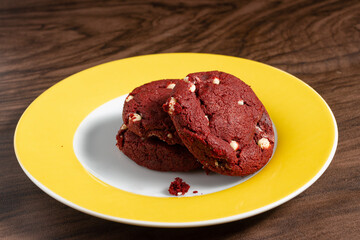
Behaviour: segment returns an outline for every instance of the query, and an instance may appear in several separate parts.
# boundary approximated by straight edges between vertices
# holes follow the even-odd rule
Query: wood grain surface
[[[0,213],[0,239],[360,239],[360,52],[360,0],[314,1],[295,0],[291,1],[198,1],[194,0],[178,1],[92,1],[88,0],[66,1],[28,0],[24,1],[2,0],[0,4]],[[54,200],[34,185],[26,176],[17,162],[13,148],[13,136],[16,124],[23,111],[35,98],[49,87],[70,75],[95,65],[132,56],[166,52],[194,52],[224,54],[255,60],[280,68],[300,78],[314,88],[327,102],[335,114],[339,129],[339,142],[336,154],[329,168],[317,182],[296,198],[268,212],[246,219],[221,225],[198,228],[176,229],[147,228],[116,223],[96,218],[74,210]]]

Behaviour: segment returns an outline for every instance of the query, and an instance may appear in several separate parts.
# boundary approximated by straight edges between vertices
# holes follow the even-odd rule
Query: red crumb
[[[212,171],[207,168],[204,166],[202,167],[206,174],[207,175],[209,175]]]
[[[168,190],[170,194],[177,196],[182,195],[184,195],[189,190],[190,186],[180,178],[176,176],[175,181],[171,182],[171,183]]]
[[[199,192],[197,191],[193,191],[194,194],[197,194]]]

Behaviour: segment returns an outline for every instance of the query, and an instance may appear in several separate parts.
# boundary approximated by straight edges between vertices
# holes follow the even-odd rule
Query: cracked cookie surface
[[[255,172],[265,165],[272,155],[274,144],[274,133],[271,120],[265,108],[250,87],[236,77],[229,74],[216,71],[189,74],[183,81],[176,84],[171,96],[163,107],[169,114],[183,143],[198,160],[208,169],[221,174],[235,176],[245,176]]]

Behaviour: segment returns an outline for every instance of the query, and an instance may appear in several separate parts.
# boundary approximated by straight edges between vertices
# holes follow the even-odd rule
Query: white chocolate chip
[[[207,125],[209,125],[209,119],[207,115],[205,115],[205,119],[206,118],[208,122]]]
[[[191,85],[189,89],[190,92],[195,92],[196,88],[195,84],[190,83],[192,84]]]
[[[262,138],[258,141],[258,145],[263,149],[266,149],[270,147],[270,143],[268,139],[266,138]]]
[[[218,161],[215,161],[215,166],[218,167],[219,166]]]
[[[178,192],[177,194],[178,196],[182,195],[182,192]]]
[[[213,80],[213,83],[218,85],[220,82],[220,80],[219,79],[215,77]]]
[[[171,84],[167,85],[167,89],[172,89],[177,85],[174,83],[169,83]]]
[[[243,100],[239,100],[238,103],[238,105],[244,105],[244,101]]]
[[[126,99],[124,100],[127,102],[128,102],[134,98],[132,95],[128,95]]]
[[[189,82],[189,77],[187,75],[184,79],[185,82]]]
[[[126,130],[128,127],[124,124],[123,124],[120,129],[121,130]]]
[[[169,134],[168,132],[167,137],[171,139],[172,138],[173,138],[172,134],[170,132]]]
[[[170,115],[174,113],[175,109],[175,105],[177,101],[174,97],[171,97],[169,102],[168,104],[169,108],[168,112]]]
[[[239,145],[236,141],[232,141],[231,140],[230,145],[235,151],[239,149]]]
[[[133,113],[129,115],[129,121],[136,122],[136,121],[140,121],[142,119],[141,115],[140,115],[136,113]]]

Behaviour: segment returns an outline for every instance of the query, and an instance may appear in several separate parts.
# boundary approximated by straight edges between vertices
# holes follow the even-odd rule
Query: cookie
[[[169,144],[183,144],[179,137],[171,120],[167,113],[163,111],[162,106],[169,97],[178,80],[160,80],[148,83],[134,89],[127,97],[124,104],[123,113],[123,121],[129,130],[141,137],[147,138],[153,136],[155,136]]]
[[[265,108],[251,88],[239,79],[229,74],[216,71],[189,74],[183,81],[176,84],[171,96],[163,107],[169,114],[182,141],[192,154],[208,169],[221,174],[233,176],[245,176],[255,172],[265,165],[272,155],[274,144],[274,133],[271,120]]]
[[[140,137],[127,129],[126,125],[123,125],[116,136],[118,148],[127,156],[139,165],[153,170],[162,171],[168,171],[185,172],[196,169],[203,167],[184,146],[178,145],[169,145],[155,137],[145,138]]]

